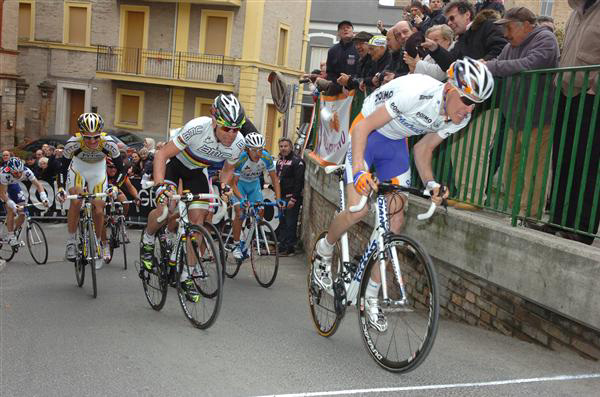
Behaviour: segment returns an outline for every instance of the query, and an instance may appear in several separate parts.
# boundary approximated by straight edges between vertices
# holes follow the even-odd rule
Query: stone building
[[[98,0],[84,1],[18,0],[3,3],[12,3],[14,30],[18,31],[18,57],[17,72],[31,88],[24,94],[24,126],[26,134],[32,138],[46,134],[67,134],[75,131],[77,115],[85,111],[96,111],[105,118],[106,130],[127,131],[165,141],[170,129],[179,127],[194,117],[208,114],[213,98],[221,92],[232,92],[238,95],[250,119],[267,136],[267,144],[276,146],[277,138],[291,131],[296,122],[296,111],[289,112],[287,124],[283,122],[284,116],[275,110],[267,77],[271,71],[279,71],[287,83],[297,81],[306,58],[311,1],[293,2],[274,0],[185,0],[176,1]],[[288,125],[288,131],[283,131],[283,125]]]

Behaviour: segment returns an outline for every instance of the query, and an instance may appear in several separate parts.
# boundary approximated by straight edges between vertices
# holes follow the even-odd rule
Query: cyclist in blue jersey
[[[240,238],[242,222],[241,217],[242,206],[250,202],[258,202],[263,200],[262,189],[260,178],[266,170],[269,174],[275,191],[278,206],[281,208],[286,204],[281,198],[280,184],[276,172],[276,165],[274,160],[270,153],[264,149],[265,143],[264,137],[259,132],[252,132],[245,137],[246,145],[245,151],[241,156],[235,167],[232,185],[233,194],[232,198],[235,210],[235,218],[233,222],[233,235],[235,246],[233,256],[237,259],[243,259],[243,254],[240,245]]]

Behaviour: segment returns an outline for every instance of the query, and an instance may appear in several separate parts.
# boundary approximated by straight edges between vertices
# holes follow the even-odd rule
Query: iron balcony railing
[[[226,57],[219,55],[215,55],[186,52],[119,47],[99,45],[97,49],[97,60],[96,71],[105,72],[181,80],[204,82],[233,83],[233,66],[225,64]]]

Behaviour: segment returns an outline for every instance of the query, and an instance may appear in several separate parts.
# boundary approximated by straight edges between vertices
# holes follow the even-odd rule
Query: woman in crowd
[[[422,61],[418,55],[415,59],[405,52],[404,59],[408,66],[411,73],[418,73],[428,75],[440,81],[446,81],[446,73],[440,68],[432,57],[428,54]],[[449,26],[444,24],[445,25],[436,25],[432,27],[427,31],[426,36],[427,38],[436,42],[441,47],[447,50],[451,49],[453,45],[454,34],[452,30]]]

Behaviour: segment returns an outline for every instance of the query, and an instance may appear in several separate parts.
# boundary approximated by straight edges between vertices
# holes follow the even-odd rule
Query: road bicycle
[[[359,328],[365,347],[376,363],[390,372],[407,372],[416,368],[425,360],[433,345],[438,328],[439,304],[437,277],[431,258],[421,244],[407,236],[394,234],[390,231],[386,195],[404,192],[428,194],[415,189],[402,187],[389,183],[378,183],[375,210],[376,223],[363,254],[351,260],[349,256],[348,234],[344,234],[334,249],[331,271],[333,285],[330,290],[323,289],[314,278],[315,245],[309,265],[308,279],[308,299],[313,322],[320,336],[330,337],[336,332],[348,306],[355,306],[358,310]],[[373,303],[372,299],[376,299],[387,321],[387,329],[379,330],[370,325],[366,305]],[[340,201],[338,210],[345,208],[344,185],[344,165],[324,167],[327,173],[335,173],[339,180]],[[370,277],[378,270],[381,278],[381,287],[377,298],[365,296]],[[418,219],[425,220],[432,216],[436,207],[433,201],[427,213],[418,215]],[[353,212],[359,212],[367,202],[367,197],[363,197],[358,205],[348,208]],[[324,232],[316,239],[316,243],[325,236]]]
[[[276,235],[271,225],[260,216],[260,208],[266,206],[277,206],[275,202],[263,201],[251,203],[243,209],[242,216],[243,221],[240,242],[243,258],[237,260],[233,254],[236,245],[233,238],[233,221],[229,218],[221,227],[221,233],[224,246],[225,260],[225,275],[231,279],[237,275],[244,260],[250,257],[253,273],[258,283],[263,287],[268,288],[273,284],[277,276],[279,261],[279,251]]]
[[[92,296],[97,299],[96,261],[102,260],[100,253],[100,246],[95,231],[95,227],[92,215],[92,200],[103,199],[107,196],[107,193],[89,193],[85,191],[81,194],[67,195],[65,199],[70,200],[83,200],[80,214],[76,237],[76,249],[77,255],[74,262],[76,280],[79,287],[83,286],[85,278],[85,272],[86,266],[89,267],[92,281]]]
[[[123,262],[124,270],[127,270],[127,246],[130,242],[127,233],[126,219],[124,213],[124,205],[133,204],[138,204],[133,200],[131,200],[120,202],[111,195],[109,195],[109,201],[106,207],[105,220],[105,228],[110,250],[110,259],[106,263],[110,263],[113,257],[114,250],[122,246],[123,254]]]
[[[153,266],[151,270],[146,269],[143,265],[139,264],[139,277],[141,278],[145,295],[150,305],[154,310],[159,311],[164,307],[169,286],[176,288],[181,306],[186,317],[197,328],[206,329],[214,323],[219,313],[222,301],[223,277],[223,269],[219,253],[217,249],[218,243],[214,242],[210,232],[204,226],[191,224],[188,217],[187,203],[200,200],[216,200],[210,206],[221,205],[217,194],[197,194],[185,193],[181,195],[173,195],[168,199],[169,203],[177,202],[179,213],[178,227],[175,240],[176,244],[172,241],[167,230],[167,225],[162,226],[155,235]],[[197,264],[198,273],[194,272],[190,283],[181,280],[181,274],[191,261]],[[164,206],[164,212],[156,219],[159,223],[165,220],[168,214],[168,206]],[[141,239],[140,244],[140,258],[143,253]]]
[[[0,224],[0,258],[6,261],[10,261],[22,246],[26,244],[31,255],[36,264],[41,265],[46,264],[48,256],[48,246],[45,234],[39,223],[31,219],[28,208],[34,206],[34,204],[29,204],[24,206],[18,206],[18,209],[23,211],[24,215],[24,220],[20,227],[15,229],[14,234],[19,244],[15,246],[11,246],[8,237],[8,229],[6,219]],[[25,241],[23,243],[22,234],[25,230]],[[15,220],[16,223],[16,215]]]

